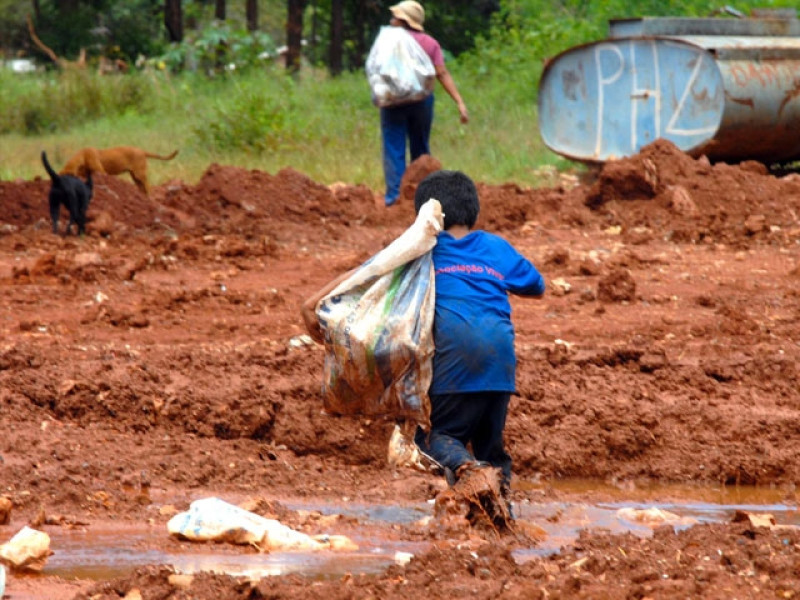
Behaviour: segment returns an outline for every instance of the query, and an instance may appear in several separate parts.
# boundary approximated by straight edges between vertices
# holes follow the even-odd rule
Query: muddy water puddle
[[[51,533],[51,547],[54,552],[42,573],[70,579],[74,578],[104,580],[125,575],[136,567],[152,564],[169,564],[182,574],[208,571],[255,578],[292,573],[319,579],[337,578],[349,573],[378,573],[407,556],[422,551],[426,546],[419,543],[375,540],[349,536],[360,548],[356,551],[302,551],[257,553],[245,547],[237,548],[228,546],[222,551],[214,542],[193,544],[190,552],[152,549],[154,545],[162,545],[167,530],[154,529],[139,532],[97,531]]]
[[[291,573],[319,579],[337,578],[347,574],[378,573],[412,555],[427,550],[428,543],[381,539],[380,528],[414,523],[433,514],[432,503],[409,506],[359,504],[287,504],[287,508],[356,517],[369,531],[368,536],[348,535],[360,548],[355,552],[335,551],[254,553],[244,548],[239,552],[227,545],[222,549],[213,543],[193,544],[191,552],[163,550],[166,530],[159,527],[137,530],[100,531],[90,528],[84,531],[50,531],[52,554],[43,573],[70,579],[74,578],[102,580],[124,575],[137,567],[149,564],[170,564],[179,572],[190,573],[210,571],[254,578]],[[603,529],[613,533],[631,533],[644,536],[652,534],[652,526],[631,516],[637,512],[657,508],[678,518],[672,525],[676,528],[689,527],[695,523],[728,521],[738,511],[772,514],[778,524],[800,526],[800,514],[795,503],[786,503],[786,493],[775,489],[670,487],[620,489],[595,482],[572,481],[547,484],[549,488],[567,494],[575,493],[590,497],[593,492],[605,502],[538,502],[524,501],[514,504],[517,518],[534,524],[547,535],[534,547],[515,551],[514,556],[520,562],[555,553],[575,540],[582,529]],[[519,489],[535,490],[538,486],[522,482]],[[655,497],[680,499],[669,501],[650,500]]]

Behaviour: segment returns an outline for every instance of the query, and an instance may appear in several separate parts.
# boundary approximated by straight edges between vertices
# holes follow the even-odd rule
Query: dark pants
[[[507,488],[510,484],[512,459],[504,448],[503,435],[510,398],[510,394],[505,392],[480,392],[476,393],[431,395],[431,432],[427,433],[418,427],[415,437],[415,441],[422,451],[442,465],[455,473],[461,465],[476,460],[484,461],[501,469],[503,486]],[[467,444],[471,444],[474,456],[466,448]]]
[[[412,162],[423,155],[430,154],[430,135],[433,117],[434,98],[432,94],[424,100],[408,104],[380,109],[380,117],[383,146],[383,166],[386,186],[385,205],[392,205],[399,196],[401,181],[406,168],[407,139]]]

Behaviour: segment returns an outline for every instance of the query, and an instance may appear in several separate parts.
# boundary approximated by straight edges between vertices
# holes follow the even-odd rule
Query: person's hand
[[[468,123],[469,119],[468,111],[465,104],[462,101],[458,106],[459,111],[460,115],[460,123],[464,124]]]

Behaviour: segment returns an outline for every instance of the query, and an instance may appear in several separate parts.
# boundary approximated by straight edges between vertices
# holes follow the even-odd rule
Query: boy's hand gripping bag
[[[325,335],[325,353],[323,388],[324,408],[332,413],[395,417],[413,420],[425,427],[429,426],[430,402],[428,394],[432,371],[435,288],[431,250],[442,227],[441,205],[432,199],[421,207],[415,223],[387,247],[370,259],[318,303],[316,312]]]
[[[436,75],[435,68],[429,56],[412,36],[401,27],[382,26],[371,48],[365,64],[365,70],[372,94],[374,104],[381,108],[418,101],[423,99],[432,93]]]

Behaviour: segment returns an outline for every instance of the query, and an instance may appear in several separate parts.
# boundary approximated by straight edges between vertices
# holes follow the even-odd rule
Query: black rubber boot
[[[456,474],[448,467],[443,467],[445,477],[448,487],[453,487],[457,480]]]

